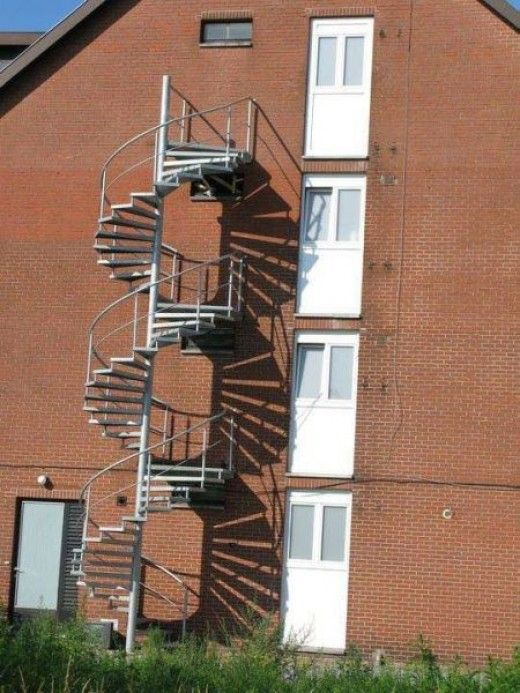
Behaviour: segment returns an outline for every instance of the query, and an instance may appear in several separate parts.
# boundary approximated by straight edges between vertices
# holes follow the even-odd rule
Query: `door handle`
[[[24,571],[20,568],[17,566],[16,565],[13,569],[14,572],[19,573],[23,573]]]

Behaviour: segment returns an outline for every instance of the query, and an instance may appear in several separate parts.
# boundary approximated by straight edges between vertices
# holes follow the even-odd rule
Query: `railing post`
[[[183,143],[185,142],[185,131],[186,127],[185,123],[186,117],[187,104],[186,99],[183,98],[182,103],[182,116],[181,123],[180,142]]]
[[[161,112],[160,117],[160,123],[161,127],[159,128],[156,146],[156,160],[155,181],[161,180],[165,153],[168,143],[168,124],[169,116],[170,94],[171,85],[169,76],[164,74],[162,82]]]
[[[90,382],[91,366],[92,356],[93,334],[91,331],[89,334],[88,352],[87,363],[87,368],[86,383]]]
[[[229,156],[230,147],[231,133],[232,106],[228,106],[227,110],[227,114],[226,137],[226,152]]]
[[[99,216],[100,218],[104,217],[105,201],[106,186],[106,182],[107,172],[105,167],[102,173],[101,196],[100,201]]]
[[[204,488],[205,484],[204,483],[205,479],[206,461],[207,437],[207,429],[206,426],[203,430],[203,443],[202,458],[201,479],[200,488]]]
[[[201,292],[202,288],[201,283],[201,268],[199,267],[197,271],[197,296],[196,319],[196,330],[198,333],[200,329],[201,297]]]
[[[184,584],[183,604],[182,625],[181,636],[183,640],[186,635],[186,628],[188,613],[188,588]]]
[[[228,310],[227,311],[228,317],[231,317],[232,306],[233,296],[234,269],[234,259],[230,258],[229,270],[228,293],[228,302],[227,306]]]
[[[237,304],[238,312],[242,314],[243,304],[243,294],[244,272],[244,259],[242,256],[239,261],[238,287]]]
[[[251,145],[252,137],[251,139],[252,130],[252,126],[253,100],[249,98],[248,105],[247,115],[246,134],[246,150],[248,154],[251,154]]]
[[[134,294],[134,311],[133,334],[133,350],[137,345],[137,334],[138,312],[138,299],[139,293]]]
[[[229,469],[231,472],[234,468],[233,463],[233,458],[235,442],[235,425],[234,416],[231,414],[230,421],[229,447]]]

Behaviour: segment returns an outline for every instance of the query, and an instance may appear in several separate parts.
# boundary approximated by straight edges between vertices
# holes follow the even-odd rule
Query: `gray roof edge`
[[[0,46],[7,46],[11,45],[20,46],[28,46],[37,40],[44,32],[40,31],[39,32],[23,31],[0,31]]]
[[[48,31],[37,38],[36,41],[29,46],[16,57],[6,68],[0,72],[0,89],[26,67],[36,60],[38,57],[87,17],[108,0],[85,0],[84,2]]]
[[[520,29],[520,11],[516,9],[505,0],[480,0],[486,5],[514,27],[518,30]]]

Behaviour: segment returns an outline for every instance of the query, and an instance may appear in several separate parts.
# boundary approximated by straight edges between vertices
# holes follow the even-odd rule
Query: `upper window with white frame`
[[[373,18],[314,19],[311,25],[311,46],[308,83],[306,150],[306,156],[324,158],[364,158],[368,156],[368,141],[371,87]]]
[[[301,224],[300,253],[299,258],[297,312],[301,314],[323,316],[360,317],[361,311],[363,257],[366,196],[366,178],[362,176],[341,176],[309,175],[304,178]]]

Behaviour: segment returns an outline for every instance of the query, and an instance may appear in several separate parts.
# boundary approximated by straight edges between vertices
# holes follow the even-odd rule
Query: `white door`
[[[373,32],[373,18],[343,18],[339,19],[317,19],[312,21],[312,31],[306,121],[306,156],[322,158],[364,158],[368,156]]]
[[[297,309],[300,314],[352,317],[359,317],[361,313],[362,282],[366,187],[365,176],[331,176],[311,175],[304,179],[298,283],[298,298]]]
[[[345,650],[346,636],[351,498],[350,493],[290,491],[288,497],[282,593],[282,612],[284,640],[303,649],[321,649],[334,652]]]
[[[296,339],[296,358],[294,371],[290,443],[290,473],[312,476],[349,477],[353,474],[355,440],[357,373],[359,335],[355,333],[335,332],[326,333],[298,332]]]
[[[16,574],[14,610],[18,613],[37,611],[57,612],[62,558],[64,514],[64,504],[55,502],[22,501]]]

